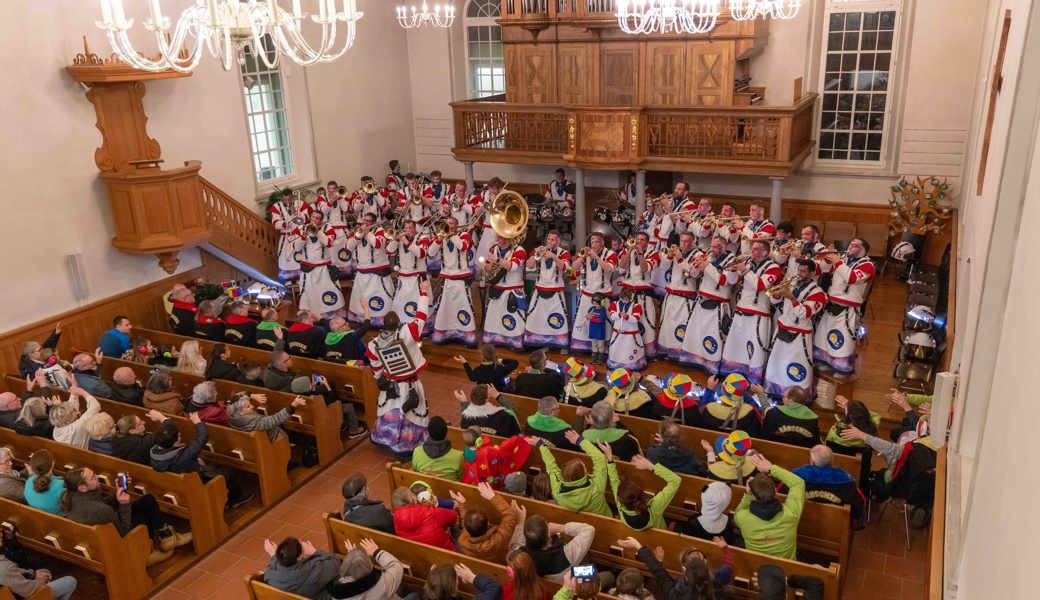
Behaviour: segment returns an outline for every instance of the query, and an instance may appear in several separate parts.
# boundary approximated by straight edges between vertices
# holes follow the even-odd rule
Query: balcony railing
[[[809,94],[790,107],[601,107],[506,103],[503,96],[454,103],[455,141],[453,152],[458,160],[556,165],[561,164],[584,168],[678,170],[697,172],[788,175],[797,169],[813,147],[812,120],[816,94]]]

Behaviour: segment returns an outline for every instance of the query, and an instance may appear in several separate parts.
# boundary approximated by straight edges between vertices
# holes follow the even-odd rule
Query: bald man
[[[805,481],[807,499],[819,502],[850,506],[853,522],[857,529],[865,527],[864,516],[865,499],[852,475],[843,470],[832,465],[833,453],[829,447],[821,443],[810,448],[810,464],[794,469],[793,473]]]
[[[21,409],[21,399],[15,394],[11,392],[0,393],[0,425],[9,428],[13,428],[14,423],[18,417]]]
[[[110,399],[125,403],[139,406],[143,406],[143,388],[138,380],[135,372],[129,367],[119,367],[113,372],[112,381],[109,385],[112,393]]]
[[[349,323],[344,317],[335,317],[328,322],[330,330],[325,339],[325,360],[341,363],[349,361],[361,361],[368,365],[368,360],[365,356],[365,344],[363,340],[364,335],[371,327],[370,321],[366,320],[359,325],[357,329],[351,328]]]

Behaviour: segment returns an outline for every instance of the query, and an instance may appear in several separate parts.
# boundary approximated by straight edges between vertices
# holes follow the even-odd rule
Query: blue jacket
[[[120,358],[130,347],[130,337],[127,335],[113,328],[103,333],[99,339],[98,344],[104,356]]]

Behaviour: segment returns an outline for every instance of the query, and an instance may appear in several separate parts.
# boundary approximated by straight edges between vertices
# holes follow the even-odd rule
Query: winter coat
[[[229,419],[224,402],[220,401],[206,404],[197,404],[191,401],[186,408],[186,412],[196,412],[203,423],[210,423],[215,425],[230,426]]]
[[[497,525],[489,523],[487,529],[483,535],[472,537],[469,532],[464,529],[459,536],[458,541],[459,550],[464,554],[495,562],[505,562],[510,539],[514,532],[517,522],[517,516],[501,494],[496,494],[489,500],[499,516],[499,521]]]
[[[74,375],[78,386],[90,394],[94,396],[111,399],[113,394],[111,387],[105,382],[93,371],[74,371]]]
[[[76,522],[88,525],[99,525],[109,523],[115,525],[121,536],[129,532],[133,527],[131,519],[131,504],[116,503],[113,497],[99,489],[85,492],[73,491],[69,493],[70,501],[70,507],[65,517]]]
[[[394,509],[394,525],[396,534],[400,537],[414,541],[424,543],[454,551],[455,547],[446,529],[456,524],[457,514],[454,509],[430,506],[425,504],[410,504]]]
[[[461,411],[461,428],[476,426],[480,428],[482,433],[503,437],[509,437],[520,433],[519,423],[514,413],[500,406],[496,406],[490,403],[480,405],[470,404]]]
[[[0,497],[6,498],[20,502],[24,502],[24,497],[25,481],[21,474],[16,471],[9,472],[11,473],[0,474]]]
[[[181,396],[178,392],[172,391],[157,394],[150,391],[146,390],[143,399],[143,406],[148,409],[153,409],[167,414],[180,415],[184,412],[185,405],[182,401]]]
[[[34,361],[27,355],[21,355],[19,362],[19,370],[20,378],[24,379],[35,375],[36,370],[42,368],[46,365],[42,362]],[[57,332],[52,332],[48,337],[41,345],[41,348],[56,349],[61,334]]]
[[[19,434],[53,439],[53,425],[51,424],[48,415],[43,416],[35,419],[31,425],[27,425],[22,421],[16,421],[12,428]]]
[[[8,589],[19,597],[28,598],[47,585],[41,580],[35,579],[35,572],[31,569],[24,569],[20,567],[15,563],[4,556],[0,554],[0,586]]]
[[[611,461],[607,465],[607,470],[616,505],[618,508],[621,519],[627,526],[638,531],[649,528],[665,529],[666,525],[664,517],[664,512],[678,491],[682,481],[680,477],[661,464],[654,465],[653,473],[665,481],[665,486],[651,498],[647,505],[646,513],[638,514],[622,506],[618,497],[618,489],[620,482],[615,462]]]
[[[579,447],[569,442],[565,436],[565,432],[572,428],[571,424],[558,417],[538,413],[534,413],[527,418],[524,434],[543,438],[553,446],[562,449],[574,451],[580,451]]]
[[[647,459],[656,464],[661,464],[674,472],[697,476],[703,474],[706,470],[704,464],[691,449],[680,444],[666,444],[654,445],[647,449],[645,454]]]
[[[92,452],[107,455],[113,455],[113,436],[108,436],[100,439],[92,439],[88,440],[87,449]]]
[[[263,382],[263,386],[271,390],[277,391],[290,392],[292,380],[296,378],[297,374],[291,371],[281,371],[269,365],[264,371]]]
[[[476,367],[471,367],[468,362],[463,365],[470,381],[479,384],[486,384],[493,385],[498,391],[503,392],[507,390],[506,383],[506,379],[518,366],[518,362],[513,359],[501,359],[495,363],[483,362]]]
[[[592,473],[572,482],[562,481],[562,472],[553,455],[545,445],[540,445],[539,449],[548,473],[553,496],[559,505],[570,510],[591,512],[612,518],[613,514],[606,501],[605,492],[608,481],[607,462],[601,451],[590,441],[583,438],[579,443],[582,450],[591,457],[593,465]]]
[[[266,431],[270,440],[273,441],[286,434],[281,427],[290,417],[294,411],[294,407],[290,405],[282,409],[271,415],[266,415],[254,413],[239,415],[229,419],[230,426],[236,429],[244,431]]]
[[[805,405],[796,403],[777,406],[766,411],[763,421],[762,436],[775,441],[806,447],[811,447],[819,443],[820,438],[819,419],[817,415]]]
[[[345,500],[342,512],[342,520],[358,525],[386,532],[391,534],[395,534],[393,513],[384,506],[382,502],[365,498],[351,499]]]
[[[332,581],[328,588],[329,595],[336,600],[400,600],[396,592],[400,586],[403,579],[403,565],[391,554],[387,550],[378,549],[372,558],[381,570],[373,570],[367,581],[346,581],[342,578]]]
[[[583,431],[582,435],[594,444],[601,442],[606,443],[610,446],[612,454],[618,459],[624,461],[629,461],[637,454],[641,453],[641,448],[638,441],[628,430],[614,427],[600,429],[591,428]]]
[[[768,473],[787,487],[789,491],[784,501],[775,500],[765,503],[754,501],[752,494],[745,494],[734,514],[734,523],[741,531],[747,549],[796,561],[797,537],[797,527],[803,510],[805,497],[805,483],[800,477],[774,464]]]
[[[308,557],[289,567],[283,566],[275,556],[271,558],[267,567],[264,572],[264,582],[280,590],[314,599],[324,599],[329,597],[326,588],[339,575],[340,559],[335,555],[324,551],[318,550]]]
[[[415,448],[412,455],[412,467],[415,471],[428,475],[450,479],[456,481],[460,480],[463,472],[463,453],[459,450],[452,449],[449,440],[433,440],[428,438],[422,445]]]
[[[201,467],[198,462],[198,458],[208,439],[208,431],[204,423],[197,423],[195,427],[195,437],[188,445],[163,448],[157,445],[153,445],[149,453],[151,465],[156,471],[163,472],[184,473],[199,472]]]
[[[145,433],[141,435],[131,434],[118,434],[112,440],[112,455],[118,458],[131,461],[139,464],[150,465],[150,450],[154,443],[154,434],[150,433]]]
[[[138,406],[142,406],[144,391],[143,387],[139,383],[128,384],[120,384],[114,382],[110,384],[111,394],[108,398],[112,400],[127,404]]]
[[[204,376],[207,380],[217,379],[238,382],[242,382],[243,377],[241,372],[234,363],[223,360],[215,356],[207,366]]]
[[[551,396],[562,400],[564,389],[563,376],[559,373],[552,371],[537,372],[530,371],[517,375],[513,391],[518,395],[539,398]]]

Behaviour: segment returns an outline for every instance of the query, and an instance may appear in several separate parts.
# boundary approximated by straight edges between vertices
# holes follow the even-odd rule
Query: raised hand
[[[568,442],[575,445],[578,445],[580,439],[580,435],[572,429],[569,429],[563,433]]]
[[[607,461],[609,462],[613,461],[612,448],[607,443],[601,442],[597,442],[597,446],[604,455]]]
[[[309,541],[302,541],[301,544],[302,551],[301,554],[301,560],[309,557],[315,553],[316,549],[313,544]]]
[[[701,439],[700,442],[701,447],[706,451],[704,452],[712,452],[715,450],[712,446],[707,440]]]
[[[467,398],[465,393],[461,390],[454,390],[453,395],[456,400],[460,403],[467,402]]]
[[[848,407],[849,399],[841,395],[836,395],[834,399],[836,405],[840,407],[842,411],[847,413]]]
[[[638,551],[643,545],[634,537],[630,536],[629,537],[617,540],[617,545],[623,548]]]
[[[850,440],[857,440],[866,441],[866,434],[854,426],[850,425],[840,431],[840,435],[843,439]]]
[[[449,490],[449,494],[452,500],[457,504],[466,504],[466,498],[460,493],[454,490]]]
[[[638,454],[633,456],[630,462],[638,469],[643,470],[652,471],[654,468],[654,464],[650,461],[643,455]]]
[[[454,566],[455,573],[459,580],[467,584],[472,584],[475,579],[475,575],[471,569],[466,565],[457,562]]]
[[[759,452],[752,454],[748,454],[749,458],[759,472],[768,474],[772,466],[772,464],[764,455]]]
[[[307,402],[306,398],[300,396],[296,396],[291,403],[292,406],[295,407],[305,406]]]
[[[153,409],[149,409],[145,416],[149,419],[156,422],[162,422],[167,418],[160,411]]]
[[[188,417],[191,422],[196,425],[202,422],[198,412],[188,412]]]
[[[378,544],[373,540],[369,538],[363,538],[360,543],[361,548],[372,558],[379,549]]]
[[[482,498],[486,500],[491,500],[495,495],[495,490],[486,481],[478,483],[477,488]]]
[[[516,500],[512,500],[510,505],[514,513],[517,517],[518,523],[524,523],[527,515],[527,511],[525,507],[518,504]]]
[[[456,355],[452,357],[454,361],[461,364],[464,364],[468,362],[466,358],[464,356],[460,355]]]
[[[724,538],[720,536],[714,536],[711,540],[713,544],[722,549],[727,548],[728,544]]]
[[[719,381],[718,377],[714,375],[709,376],[706,382],[706,388],[714,390],[717,388]]]
[[[250,399],[255,402],[262,405],[266,404],[267,400],[266,394],[250,394]]]

